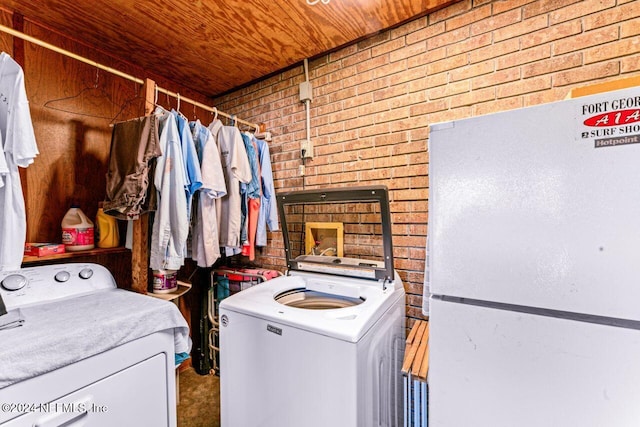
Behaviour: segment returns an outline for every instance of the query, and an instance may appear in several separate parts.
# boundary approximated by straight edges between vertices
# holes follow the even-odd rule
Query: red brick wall
[[[310,79],[313,86],[311,133],[316,155],[306,162],[305,176],[299,175],[301,141],[306,138],[304,105],[299,101],[298,86],[305,78],[301,65],[218,99],[216,104],[222,110],[256,122],[264,122],[273,134],[271,149],[276,191],[284,191],[305,188],[384,184],[390,189],[396,267],[405,283],[409,318],[420,318],[428,214],[427,205],[429,190],[427,141],[429,124],[564,99],[573,87],[640,75],[640,0],[550,0],[476,1],[464,0],[449,7],[310,61]],[[282,239],[278,233],[270,233],[270,245],[259,261],[266,266],[284,267]]]

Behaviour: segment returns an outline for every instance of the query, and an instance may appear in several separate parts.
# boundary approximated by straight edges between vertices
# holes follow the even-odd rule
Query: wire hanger
[[[257,133],[259,129],[255,129],[257,128],[253,125],[251,124],[244,124],[241,126],[241,130],[247,133]]]
[[[139,99],[143,99],[143,97],[139,92],[137,85],[138,84],[134,82],[134,93],[137,94],[128,99],[123,103],[121,108],[111,120],[110,122],[110,126],[111,126],[116,123],[116,121],[121,114],[135,101]]]
[[[115,121],[118,117],[125,109],[130,103],[136,99],[145,99],[145,105],[148,104],[158,108],[161,111],[153,111],[148,115],[158,115],[162,112],[166,112],[166,110],[163,106],[158,103],[158,88],[157,83],[154,87],[154,102],[150,101],[141,95],[137,95],[126,102],[121,109],[112,120],[109,126],[112,127],[117,124],[131,121],[140,119],[143,117],[135,117],[130,119],[119,121]]]
[[[211,107],[211,114],[213,117],[211,121],[210,125],[218,121],[218,111],[216,107]]]
[[[154,84],[154,105],[157,107],[161,107],[158,103],[158,98],[159,94],[158,85],[156,84]]]
[[[94,84],[84,88],[77,94],[60,98],[49,100],[45,102],[44,107],[55,110],[77,115],[96,118],[109,119],[113,119],[113,117],[102,114],[87,112],[87,105],[97,105],[101,108],[107,100],[113,106],[122,108],[112,100],[112,94],[108,93],[103,86],[99,84],[99,70],[97,67]]]
[[[180,111],[181,102],[181,98],[179,93],[177,93],[177,106],[176,111],[180,117],[182,117],[184,120],[188,122],[188,120],[186,116]],[[195,110],[195,104],[194,106],[194,112]]]
[[[166,113],[169,111],[163,105],[159,104],[159,88],[157,84],[155,84],[154,87],[154,106],[158,109],[156,109],[155,113]],[[166,95],[166,98],[167,104],[170,108],[170,100],[168,95]]]
[[[159,89],[157,84],[154,84],[154,97],[153,106],[159,109],[161,110],[159,111],[165,112],[167,111],[165,107],[160,104],[159,103]],[[169,98],[167,96],[167,102],[169,102]]]

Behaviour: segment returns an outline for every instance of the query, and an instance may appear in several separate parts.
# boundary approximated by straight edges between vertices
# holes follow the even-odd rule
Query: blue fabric
[[[201,168],[202,185],[199,190],[208,193],[209,197],[217,198],[224,197],[227,193],[226,184],[224,178],[224,172],[222,168],[218,147],[214,136],[211,131],[198,120],[189,123],[193,141],[195,145],[199,163]]]
[[[242,133],[241,135],[247,154],[250,166],[252,179],[248,184],[241,183],[240,189],[241,197],[241,228],[240,239],[241,245],[248,240],[248,236],[246,223],[248,215],[248,198],[256,199],[261,197],[260,192],[260,168],[258,158],[258,154],[252,142],[252,136]]]
[[[158,197],[158,204],[153,223],[151,241],[149,266],[154,270],[179,270],[184,263],[186,245],[189,229],[189,218],[187,214],[187,201],[184,178],[186,176],[176,121],[170,113],[159,107],[155,110],[158,115],[160,145],[163,155],[157,158],[154,180],[154,184]]]
[[[248,197],[253,199],[260,198],[260,167],[258,158],[258,154],[252,142],[252,137],[242,132],[242,139],[244,143],[250,165],[252,178],[248,184],[241,184],[241,193],[246,193]]]
[[[190,357],[189,353],[175,353],[175,365],[177,366],[184,362],[186,360],[190,358]]]
[[[226,298],[230,295],[229,279],[223,276],[218,276],[216,279],[216,300],[219,302]]]
[[[267,246],[267,233],[266,229],[267,225],[270,231],[279,230],[279,222],[275,192],[269,148],[267,142],[254,137],[257,146],[261,172],[262,194],[256,236],[256,246]]]
[[[202,162],[204,147],[209,137],[210,131],[204,126],[198,122],[194,121],[189,122],[189,127],[192,133],[192,138],[195,145],[196,150],[199,162],[202,164]]]
[[[172,109],[171,113],[175,118],[180,138],[185,174],[185,188],[187,199],[187,217],[190,218],[191,214],[191,208],[193,196],[198,189],[202,187],[202,180],[200,164],[195,144],[193,140],[187,120],[176,111]]]

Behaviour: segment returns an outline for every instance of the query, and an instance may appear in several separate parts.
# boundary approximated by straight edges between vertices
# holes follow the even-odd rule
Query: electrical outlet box
[[[307,100],[312,101],[312,87],[311,82],[306,81],[301,83],[300,83],[299,87],[300,95],[300,101],[302,102],[306,102]]]
[[[309,158],[313,158],[314,153],[313,152],[314,148],[313,146],[313,142],[305,140],[301,142],[301,158],[305,159]]]

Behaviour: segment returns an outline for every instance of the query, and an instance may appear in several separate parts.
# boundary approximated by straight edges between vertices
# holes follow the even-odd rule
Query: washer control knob
[[[56,273],[54,277],[57,282],[64,282],[68,281],[70,277],[70,273],[66,271],[61,271],[57,273]]]
[[[79,273],[80,278],[84,279],[88,279],[92,277],[93,273],[93,271],[91,268],[87,267],[84,267]]]
[[[15,291],[20,289],[24,287],[28,282],[27,278],[25,276],[18,274],[12,274],[4,278],[1,284],[3,288],[9,291]]]

